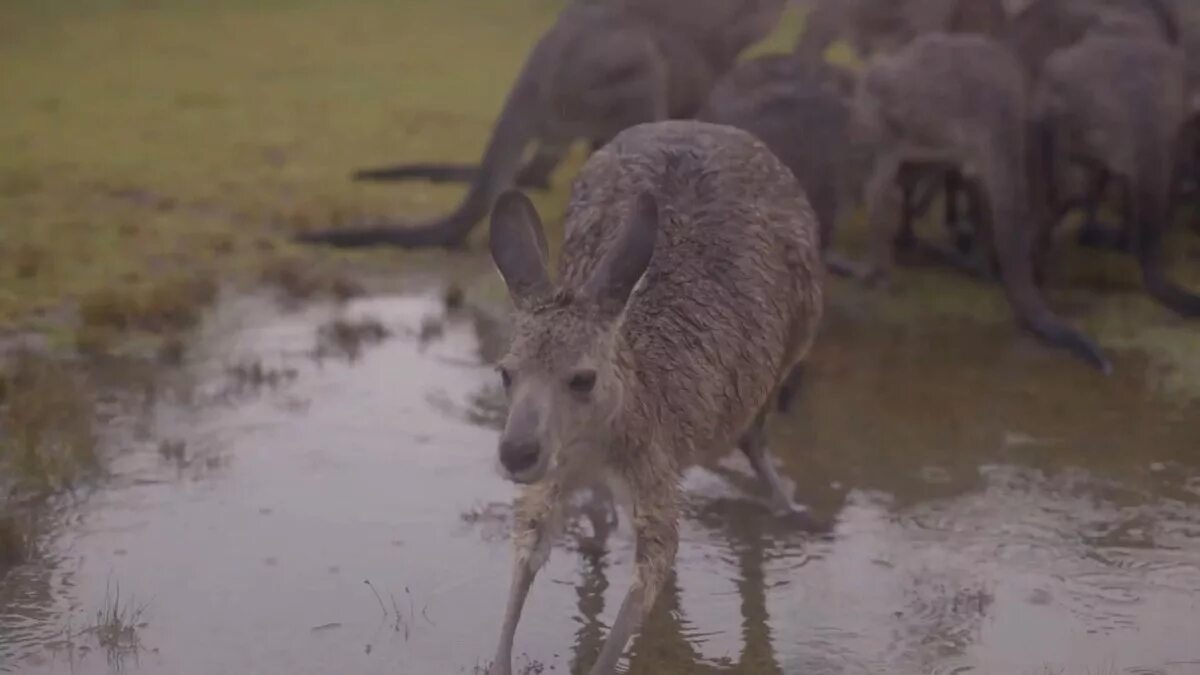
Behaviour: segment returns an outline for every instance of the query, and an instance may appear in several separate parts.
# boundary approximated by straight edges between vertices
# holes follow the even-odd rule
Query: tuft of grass
[[[313,354],[318,358],[335,355],[353,362],[360,358],[365,348],[382,342],[392,335],[392,331],[372,316],[358,319],[336,318],[319,327],[317,333],[317,345]]]
[[[122,599],[119,584],[106,584],[106,591],[102,606],[96,612],[95,623],[81,632],[94,636],[101,648],[105,650],[110,666],[118,670],[124,658],[135,655],[143,649],[137,632],[148,624],[143,619],[147,606]]]
[[[32,353],[21,353],[0,377],[0,465],[20,487],[41,490],[71,485],[79,476],[97,465],[97,438],[94,428],[93,408],[84,378],[67,363]]]
[[[254,358],[244,360],[226,368],[226,373],[229,379],[233,391],[257,391],[263,389],[274,389],[294,381],[298,375],[298,371],[293,368],[285,367],[272,367],[265,365],[261,359]]]
[[[27,531],[18,520],[16,516],[0,514],[0,577],[9,568],[24,562],[27,558],[29,550],[29,535]]]
[[[259,281],[280,291],[288,301],[304,301],[327,296],[341,302],[363,295],[364,290],[361,284],[348,274],[316,263],[299,255],[293,256],[278,256],[267,260],[262,264],[259,274]]]
[[[185,330],[197,324],[204,310],[215,300],[218,290],[215,278],[208,274],[195,273],[168,278],[157,283],[126,289],[103,287],[84,296],[80,302],[81,333],[86,335],[87,331],[112,331],[141,330],[153,332],[168,332]]]

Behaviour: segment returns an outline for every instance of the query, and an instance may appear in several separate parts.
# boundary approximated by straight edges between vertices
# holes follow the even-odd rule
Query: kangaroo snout
[[[541,457],[541,446],[536,440],[501,438],[499,449],[500,462],[512,478],[518,482],[530,482],[535,478],[529,474],[539,465]]]

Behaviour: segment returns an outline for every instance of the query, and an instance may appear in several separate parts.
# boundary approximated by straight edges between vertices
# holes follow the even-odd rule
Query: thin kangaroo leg
[[[593,667],[588,671],[590,675],[614,675],[617,664],[631,638],[640,631],[642,624],[670,573],[678,547],[679,487],[673,475],[664,476],[658,467],[641,466],[632,468],[625,476],[633,496],[633,519],[636,535],[636,563],[634,579],[619,609],[608,636]]]
[[[610,488],[604,481],[598,481],[595,485],[590,488],[590,493],[582,508],[583,515],[588,520],[591,527],[591,538],[580,538],[580,550],[591,555],[601,555],[612,530],[618,526],[619,520],[614,497]]]
[[[766,429],[767,406],[763,408],[749,429],[745,432],[739,442],[738,447],[746,456],[757,476],[759,481],[769,494],[772,512],[778,515],[796,519],[802,528],[809,531],[819,531],[827,528],[812,516],[807,508],[796,504],[791,498],[786,484],[776,469],[768,447]]]
[[[786,412],[797,394],[802,384],[804,377],[804,370],[803,363],[797,363],[791,370],[780,386],[776,397],[777,409],[778,412]]]
[[[980,182],[963,183],[963,189],[968,197],[970,219],[973,221],[976,233],[974,245],[969,248],[965,257],[966,271],[987,280],[996,280],[998,267],[992,233],[993,223],[987,212],[987,200]]]
[[[919,208],[917,191],[921,183],[919,174],[916,168],[910,165],[905,165],[900,168],[897,179],[901,192],[900,215],[900,222],[893,240],[893,245],[896,249],[908,251],[916,247],[915,222],[921,215]]]
[[[870,230],[870,259],[865,281],[870,285],[889,282],[894,265],[894,245],[898,223],[895,215],[893,190],[901,167],[899,156],[893,152],[885,151],[879,155],[866,186],[865,200],[867,207],[868,226]]]
[[[1096,167],[1086,188],[1084,200],[1084,218],[1077,237],[1078,243],[1082,246],[1094,248],[1111,248],[1116,238],[1114,234],[1100,222],[1099,213],[1113,176],[1109,170],[1103,167]]]
[[[951,236],[954,248],[959,254],[965,255],[969,253],[974,245],[974,228],[980,227],[978,222],[963,222],[960,216],[959,206],[961,197],[965,194],[970,197],[970,189],[960,172],[956,169],[950,168],[945,173],[944,224]],[[975,215],[969,206],[970,219],[974,219]]]
[[[515,633],[527,595],[537,573],[548,558],[551,542],[559,524],[560,516],[559,510],[560,498],[558,485],[552,484],[530,486],[518,499],[515,511],[513,539],[516,551],[516,557],[511,588],[495,657],[488,671],[488,675],[512,675],[512,650]]]
[[[550,142],[543,141],[538,143],[533,154],[517,174],[516,182],[519,187],[545,189],[550,188],[550,177],[563,160],[566,154],[569,144],[554,141]]]
[[[758,414],[752,425],[743,435],[738,444],[738,448],[745,454],[763,486],[768,492],[773,511],[780,514],[792,513],[802,510],[793,503],[785,483],[775,468],[767,446],[767,438],[765,426],[766,418],[766,408]]]

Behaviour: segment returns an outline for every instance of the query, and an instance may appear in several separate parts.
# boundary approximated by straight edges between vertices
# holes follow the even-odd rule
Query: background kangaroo
[[[1169,43],[1177,40],[1179,30],[1174,12],[1165,0],[904,0],[852,0],[841,11],[842,30],[853,36],[887,31],[885,36],[858,39],[863,54],[894,51],[918,35],[936,31],[990,35],[1004,43],[1021,62],[1030,88],[1039,80],[1044,63],[1051,53],[1078,42],[1092,25],[1107,18],[1118,17],[1126,30],[1158,34]],[[959,253],[971,251],[973,226],[962,222],[958,205],[966,187],[960,174],[951,167],[910,163],[901,175],[905,197],[899,242],[913,243],[911,221],[927,210],[936,195],[938,184],[929,178],[944,176],[946,221],[954,234]],[[1092,224],[1107,182],[1107,174],[1101,171],[1092,177],[1087,196],[1069,206],[1085,205],[1089,216],[1080,241],[1088,242],[1099,237]],[[817,35],[800,39],[819,45],[830,40],[821,33],[832,30],[817,20]],[[1069,209],[1065,205],[1059,218]],[[974,268],[979,265],[960,262]]]
[[[345,246],[395,245],[405,247],[458,246],[487,213],[499,193],[513,186],[520,172],[525,183],[543,183],[573,142],[582,138],[598,148],[623,129],[642,122],[693,116],[703,103],[714,81],[733,65],[740,52],[770,32],[782,12],[785,0],[760,0],[681,2],[674,0],[613,0],[609,2],[571,3],[533,49],[506,100],[478,169],[456,165],[421,165],[364,171],[361,177],[415,177],[424,174],[441,179],[463,179],[471,181],[466,197],[452,213],[421,224],[390,223],[360,228],[324,230],[300,235],[300,241]],[[522,158],[529,146],[536,146],[531,161],[522,169]]]
[[[1134,247],[1141,263],[1144,282],[1149,293],[1168,308],[1187,316],[1200,316],[1200,297],[1186,291],[1167,279],[1163,265],[1163,234],[1168,224],[1172,174],[1175,164],[1175,149],[1186,121],[1185,72],[1182,54],[1154,36],[1122,29],[1112,30],[1101,25],[1078,44],[1056,53],[1047,61],[1044,77],[1035,99],[1035,116],[1049,126],[1049,141],[1056,146],[1047,156],[1052,160],[1078,154],[1098,161],[1103,169],[1127,184],[1129,219],[1135,232]]]
[[[841,209],[856,188],[853,179],[849,94],[854,86],[854,73],[819,61],[811,61],[797,54],[763,56],[743,63],[715,86],[707,104],[697,117],[702,120],[734,126],[749,132],[766,144],[797,178],[813,206],[819,225],[822,249],[829,247]]]
[[[864,193],[872,230],[871,277],[884,280],[890,275],[896,226],[892,191],[903,163],[913,161],[950,162],[982,187],[975,202],[987,208],[980,224],[987,226],[997,255],[1004,286],[1019,323],[1049,344],[1066,349],[1106,372],[1112,367],[1093,342],[1053,313],[1035,285],[1032,266],[1033,214],[1028,169],[1025,79],[1015,58],[1000,44],[983,36],[935,34],[920,37],[898,53],[873,60],[861,77],[855,104],[857,123],[873,131],[878,150]]]
[[[794,508],[768,456],[764,422],[774,391],[810,349],[822,311],[822,275],[815,218],[795,178],[764,146],[747,133],[723,126],[681,121],[642,125],[627,130],[588,160],[575,183],[565,220],[565,239],[555,281],[547,273],[545,235],[531,203],[518,193],[508,193],[497,202],[491,221],[491,252],[515,305],[513,341],[499,368],[511,404],[499,448],[500,462],[512,480],[529,485],[518,500],[515,526],[516,566],[492,675],[509,675],[513,638],[525,599],[560,522],[563,501],[576,487],[602,475],[631,500],[636,542],[636,574],[590,674],[609,675],[655,599],[671,569],[678,543],[680,470],[694,461],[724,453],[736,445],[748,458],[780,511]]]

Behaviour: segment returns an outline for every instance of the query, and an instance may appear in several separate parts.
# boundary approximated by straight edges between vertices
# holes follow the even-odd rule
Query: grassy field
[[[475,160],[523,56],[562,5],[562,0],[486,2],[479,0],[274,0],[254,3],[225,0],[91,0],[70,3],[0,0],[0,250],[0,327],[41,332],[86,349],[106,350],[131,330],[155,334],[188,328],[218,285],[365,263],[399,269],[411,258],[391,251],[348,254],[301,249],[286,242],[291,231],[367,214],[417,216],[446,210],[460,194],[456,187],[354,185],[347,177],[352,168],[407,159]],[[1165,314],[1141,295],[1132,263],[1114,256],[1071,252],[1052,300],[1113,348],[1143,348],[1163,371],[1165,383],[1178,389],[1200,381],[1196,330]],[[1008,323],[1008,311],[998,289],[942,271],[905,271],[897,291],[866,299],[887,320],[922,321],[947,315]],[[1176,276],[1200,288],[1197,237],[1181,237]],[[550,221],[560,212],[577,158],[559,173],[553,193],[537,197]],[[778,49],[790,42],[799,22],[792,16],[760,51]]]

